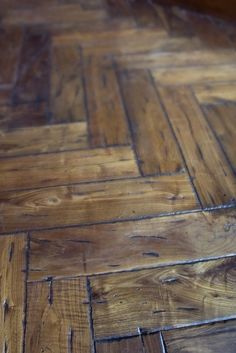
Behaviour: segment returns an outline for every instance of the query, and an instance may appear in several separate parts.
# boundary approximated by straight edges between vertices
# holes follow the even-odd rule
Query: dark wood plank
[[[146,335],[143,336],[143,340],[145,351],[145,353],[166,353],[162,333],[158,332],[159,333]]]
[[[172,125],[179,142],[194,184],[204,207],[225,204],[234,203],[236,188],[236,181],[232,171],[203,115],[189,88],[182,87],[177,89],[171,88],[159,88],[160,93]]]
[[[124,100],[125,100],[133,135],[135,147],[138,157],[138,161],[143,175],[147,175],[167,173],[180,171],[183,167],[183,164],[167,120],[164,114],[158,97],[156,93],[149,74],[147,70],[138,70],[136,71],[126,71],[121,74],[121,83],[123,91]]]
[[[86,120],[86,116],[84,100],[84,92],[82,78],[82,73],[80,49],[74,46],[64,46],[62,47],[53,47],[52,54],[51,90],[51,107],[52,119],[54,123],[63,122],[72,122]]]
[[[230,353],[235,353],[236,321],[227,321],[225,322],[217,323],[193,328],[177,330],[170,331],[168,332],[164,332],[164,337],[167,349],[169,353],[184,353],[188,352],[195,353],[223,353],[221,352]]]
[[[173,178],[169,176],[130,179],[126,180],[83,184],[59,187],[54,187],[28,191],[2,192],[0,195],[1,202],[0,206],[2,219],[1,218],[0,233],[9,232],[13,230],[55,227],[59,226],[105,222],[117,220],[132,219],[139,217],[154,215],[171,212],[195,209],[199,207],[186,174],[178,175]]]
[[[48,351],[58,353],[75,353],[80,352],[87,353],[91,353],[91,339],[89,329],[89,310],[85,279],[73,279],[69,280],[53,281],[34,283],[28,285],[27,316],[26,339],[25,353],[38,352],[44,352]]]
[[[39,187],[55,186],[59,185],[109,179],[116,179],[128,177],[134,177],[139,175],[133,151],[130,147],[111,147],[104,149],[96,149],[76,151],[72,151],[57,153],[52,153],[44,155],[16,157],[2,160],[0,168],[1,174],[1,183],[0,190],[4,190],[31,189]]]
[[[0,130],[0,157],[13,156],[25,154],[29,154],[50,152],[63,151],[75,149],[83,149],[88,148],[87,124],[84,122],[78,122],[78,123],[50,125],[39,127],[33,127],[14,129],[9,131],[5,130]]]
[[[236,257],[231,258],[185,265],[173,266],[156,269],[144,270],[136,272],[130,272],[92,277],[91,283],[92,293],[93,320],[96,339],[113,336],[121,336],[127,334],[137,334],[137,325],[145,330],[171,328],[231,317],[236,318],[236,294],[235,290],[236,280]]]
[[[2,28],[1,26],[0,37],[0,49],[1,53],[0,58],[0,85],[5,85],[12,84],[15,78],[16,78],[18,59],[20,52],[22,37],[22,30],[18,28],[12,28],[8,27]]]
[[[91,142],[92,146],[104,146],[118,144],[125,144],[129,143],[129,133],[125,114],[123,106],[115,73],[111,63],[106,61],[99,57],[93,57],[91,56],[86,59],[85,70],[85,78],[87,90],[87,96],[89,115],[89,127]]]
[[[229,104],[213,105],[204,107],[204,111],[208,121],[212,129],[215,133],[219,142],[226,154],[235,173],[236,173],[236,155],[235,151],[236,131],[236,105],[234,102],[233,104],[227,103]]]
[[[21,103],[35,101],[47,101],[49,94],[49,63],[50,37],[48,32],[31,28],[27,28],[25,32],[19,67],[19,72],[14,91],[13,99],[16,104]]]
[[[141,339],[141,337],[133,337],[135,338],[130,338],[105,342],[96,344],[96,352],[99,353],[143,353],[143,345]]]
[[[23,325],[24,319],[25,284],[26,256],[25,252],[26,248],[26,238],[24,234],[20,234],[17,236],[0,237],[0,317],[0,348],[1,352],[10,352],[21,353],[22,351],[24,329]]]
[[[182,262],[192,261],[236,254],[236,229],[235,224],[236,214],[235,210],[212,213],[195,213],[187,215],[181,215],[156,218],[146,220],[106,224],[76,228],[72,228],[35,232],[31,233],[31,249],[29,269],[29,280],[39,280],[51,276],[55,277],[103,273],[112,271],[131,270],[151,266],[160,266]]]

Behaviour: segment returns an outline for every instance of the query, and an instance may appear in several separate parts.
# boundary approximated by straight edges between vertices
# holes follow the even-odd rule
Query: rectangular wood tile
[[[92,146],[103,146],[119,144],[125,144],[129,143],[129,132],[124,109],[123,106],[115,73],[111,62],[106,61],[99,57],[90,57],[85,57],[86,62],[85,67],[85,75],[87,99],[89,115],[89,128],[91,143]]]
[[[145,353],[166,353],[164,340],[161,332],[157,332],[159,333],[153,334],[143,335],[142,340],[143,338],[143,343],[145,351]]]
[[[21,45],[22,39],[22,30],[18,28],[13,28],[7,27],[5,28],[1,28],[0,37],[0,49],[1,53],[0,58],[0,85],[12,84],[15,78],[16,78],[18,59],[20,52]]]
[[[211,353],[223,353],[221,352],[234,353],[235,351],[236,323],[236,321],[227,321],[209,325],[205,325],[198,327],[186,329],[175,330],[163,333],[167,349],[169,353],[183,353],[187,352],[196,353],[200,353],[204,352]]]
[[[70,280],[54,281],[50,280],[46,282],[33,283],[28,285],[27,314],[26,340],[25,353],[39,352],[72,353],[82,352],[87,353],[91,353],[91,339],[89,329],[89,310],[85,279],[72,279]]]
[[[2,217],[0,227],[0,233],[9,232],[13,230],[46,228],[70,225],[106,222],[125,219],[134,219],[139,217],[162,214],[162,213],[196,209],[199,207],[187,176],[183,174],[174,177],[168,176],[129,179],[120,181],[116,181],[82,184],[70,186],[54,187],[28,191],[23,191],[1,192],[0,197],[1,201],[0,208]]]
[[[21,353],[22,351],[24,329],[23,326],[24,319],[25,283],[26,275],[25,277],[26,265],[26,238],[24,234],[20,234],[16,236],[7,236],[0,237],[0,314],[0,352],[8,352]]]
[[[99,353],[134,353],[132,352],[138,353],[142,353],[144,352],[141,337],[132,337],[134,338],[130,338],[99,343],[96,344],[96,352]]]
[[[236,193],[236,181],[231,169],[212,132],[204,117],[202,112],[189,89],[184,87],[179,89],[169,88],[159,88],[160,93],[168,115],[178,140],[191,176],[194,184],[204,207],[233,203]]]
[[[228,83],[214,84],[211,84],[194,86],[194,92],[200,104],[221,104],[228,103],[232,102],[232,103],[236,101],[236,84],[232,82]]]
[[[208,121],[212,129],[215,133],[219,142],[223,149],[236,175],[236,155],[235,151],[236,131],[236,103],[229,104],[231,103],[226,104],[210,105],[204,107],[204,111]]]
[[[129,334],[137,334],[137,325],[145,330],[171,328],[231,317],[236,318],[236,296],[235,292],[236,278],[235,268],[236,264],[236,257],[231,258],[185,265],[174,266],[148,270],[118,274],[103,275],[92,278],[91,282],[92,296],[93,318],[95,337],[100,338]]]
[[[53,47],[52,54],[51,90],[50,97],[50,108],[52,116],[52,120],[54,123],[63,122],[73,122],[86,120],[85,104],[84,91],[82,79],[82,73],[80,49],[75,46],[58,47]]]
[[[121,74],[121,84],[129,118],[132,129],[132,133],[140,167],[143,175],[147,175],[176,172],[184,168],[175,140],[161,106],[159,98],[151,81],[151,78],[147,70],[126,71]]]
[[[14,101],[16,104],[21,103],[35,101],[47,101],[49,94],[49,61],[50,39],[49,33],[46,31],[41,31],[31,28],[27,28],[25,32],[19,66],[19,71],[14,91]]]
[[[64,151],[74,149],[83,149],[88,148],[87,127],[87,123],[83,122],[79,122],[77,123],[65,124],[49,125],[38,127],[31,127],[15,129],[9,131],[5,130],[0,130],[0,156],[4,157],[11,156],[15,156],[23,154],[29,154],[49,152]]]
[[[190,67],[178,68],[159,68],[153,70],[153,74],[158,84],[165,85],[185,85],[198,84],[207,82],[211,83],[212,82],[236,81],[236,65],[231,65],[227,65],[203,66]]]
[[[130,147],[114,147],[116,148],[95,149],[76,151],[72,151],[57,153],[44,154],[35,156],[26,156],[6,159],[2,159],[0,168],[1,174],[1,190],[26,189],[76,183],[100,180],[121,178],[138,176],[139,174],[133,152]]]
[[[32,232],[31,237],[31,251],[29,269],[29,280],[39,280],[51,276],[55,277],[101,273],[113,271],[130,270],[151,266],[159,266],[202,259],[207,259],[222,256],[236,255],[236,229],[235,224],[236,214],[235,210],[212,213],[195,213],[187,215],[180,215],[156,218],[132,222],[124,222],[112,224],[104,224],[84,227],[60,229],[48,231]]]

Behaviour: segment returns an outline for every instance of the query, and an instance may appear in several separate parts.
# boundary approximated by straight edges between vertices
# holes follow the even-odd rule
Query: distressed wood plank
[[[135,147],[138,157],[139,164],[143,175],[147,175],[176,172],[179,171],[184,167],[176,144],[174,138],[162,109],[159,99],[156,93],[149,74],[146,70],[139,70],[137,71],[126,71],[121,74],[121,83],[131,126],[132,126],[133,135]]]
[[[235,292],[236,280],[236,257],[187,265],[181,265],[141,271],[93,277],[91,281],[94,331],[96,338],[125,335],[126,333],[133,334],[137,333],[137,324],[144,329],[156,329],[171,328],[229,317],[236,317],[236,296]]]
[[[0,168],[1,174],[1,190],[26,189],[30,189],[40,187],[55,186],[59,185],[100,180],[121,178],[138,176],[139,175],[132,149],[129,147],[115,147],[117,148],[96,149],[76,151],[72,151],[57,153],[52,153],[44,155],[16,157],[2,160]]]
[[[236,175],[236,155],[235,151],[236,131],[236,103],[231,104],[229,103],[227,104],[215,105],[209,105],[204,107],[204,111],[208,121],[212,129],[215,133],[220,143],[228,158],[233,169]]]
[[[88,148],[87,125],[84,121],[77,123],[53,125],[52,126],[48,125],[40,127],[33,127],[14,129],[10,131],[4,130],[0,130],[0,156],[14,156],[24,154],[42,153],[49,152],[64,151],[74,149],[83,149]]]
[[[90,56],[86,58],[85,71],[85,76],[89,116],[89,127],[91,143],[92,146],[104,146],[118,144],[125,144],[129,143],[129,133],[126,118],[121,99],[119,89],[114,70],[110,61],[106,61],[99,57],[95,56]]]
[[[20,234],[17,236],[0,237],[0,352],[11,352],[20,353],[22,352],[23,338],[23,334],[24,330],[23,326],[24,318],[25,284],[26,256],[26,238],[24,234]]]
[[[176,135],[178,139],[192,179],[204,207],[233,203],[236,192],[236,183],[235,178],[221,150],[200,109],[191,92],[188,88],[182,87],[177,89],[162,87],[159,90],[167,112]]]
[[[73,122],[86,120],[86,116],[84,100],[84,92],[82,78],[81,56],[79,48],[70,46],[64,47],[53,47],[52,54],[51,90],[51,94],[50,94],[52,118],[53,122]]]
[[[58,353],[75,353],[79,352],[87,353],[91,353],[91,339],[89,329],[89,311],[85,279],[73,279],[69,280],[53,281],[34,283],[28,285],[27,315],[26,342],[25,353],[48,351]]]
[[[34,101],[38,102],[41,101],[47,101],[49,94],[49,60],[50,38],[48,31],[42,31],[28,27],[25,31],[19,66],[19,71],[14,90],[13,99],[16,104]]]
[[[130,338],[112,341],[105,342],[96,344],[96,352],[99,353],[143,353],[143,345],[140,337],[133,337],[135,338]]]
[[[1,202],[0,207],[2,218],[0,228],[0,232],[10,232],[11,230],[47,228],[59,226],[106,222],[125,219],[133,219],[140,217],[161,214],[167,212],[173,212],[183,210],[191,210],[199,207],[194,195],[190,184],[185,174],[178,175],[173,178],[169,176],[130,179],[128,180],[92,183],[69,186],[47,188],[29,191],[2,192],[0,195]]]
[[[212,324],[210,325],[206,325],[194,328],[185,329],[169,331],[163,333],[167,349],[169,353],[184,353],[188,352],[195,353],[223,353],[221,352],[234,353],[235,351],[236,323],[236,321],[227,321],[225,322]]]
[[[185,85],[198,84],[207,82],[212,83],[210,82],[232,81],[236,81],[236,66],[227,64],[228,65],[202,66],[190,67],[180,68],[159,68],[153,70],[153,74],[158,84],[163,85],[170,85],[174,86],[179,85]]]
[[[166,353],[163,338],[162,333],[159,332],[155,334],[143,335],[143,341],[145,352],[146,353]]]
[[[51,276],[55,277],[113,272],[124,270],[131,270],[151,266],[161,266],[180,262],[195,261],[199,259],[206,259],[236,254],[236,214],[235,210],[217,212],[215,213],[200,213],[163,217],[147,220],[96,225],[84,227],[35,232],[31,233],[31,252],[29,268],[29,280],[39,280]]]

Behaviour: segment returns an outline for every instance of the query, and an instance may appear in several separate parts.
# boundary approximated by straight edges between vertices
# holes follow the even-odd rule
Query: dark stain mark
[[[9,311],[9,304],[7,299],[6,298],[3,302],[3,321],[5,322],[6,317]]]
[[[51,306],[53,303],[53,277],[47,277],[46,281],[49,283],[49,290],[48,301]]]
[[[112,267],[120,267],[120,264],[110,264],[107,266]]]
[[[14,252],[14,245],[15,247],[14,242],[11,242],[9,249],[9,258],[8,256],[9,262],[11,262]]]
[[[72,328],[69,328],[68,335],[68,353],[73,353],[73,341],[74,333]]]
[[[69,239],[66,241],[76,243],[82,243],[83,245],[83,243],[87,244],[94,243],[92,241],[86,240],[75,240]]]
[[[188,307],[178,307],[177,310],[186,311],[198,311],[199,309],[198,308]]]
[[[159,257],[160,256],[159,253],[155,252],[144,252],[143,255],[144,256]]]
[[[134,239],[143,239],[141,238],[146,239],[154,238],[157,239],[166,240],[167,238],[163,236],[153,235],[154,236],[150,236],[146,235],[148,236],[140,235],[133,235],[129,236],[129,238]]]
[[[156,314],[167,312],[165,311],[167,310],[162,309],[160,310],[156,310],[151,313]]]

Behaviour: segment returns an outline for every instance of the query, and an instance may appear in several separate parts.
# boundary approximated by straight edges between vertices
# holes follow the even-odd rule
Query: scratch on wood
[[[10,262],[11,262],[14,252],[14,242],[11,242],[9,249],[9,259],[8,257],[9,261]]]

